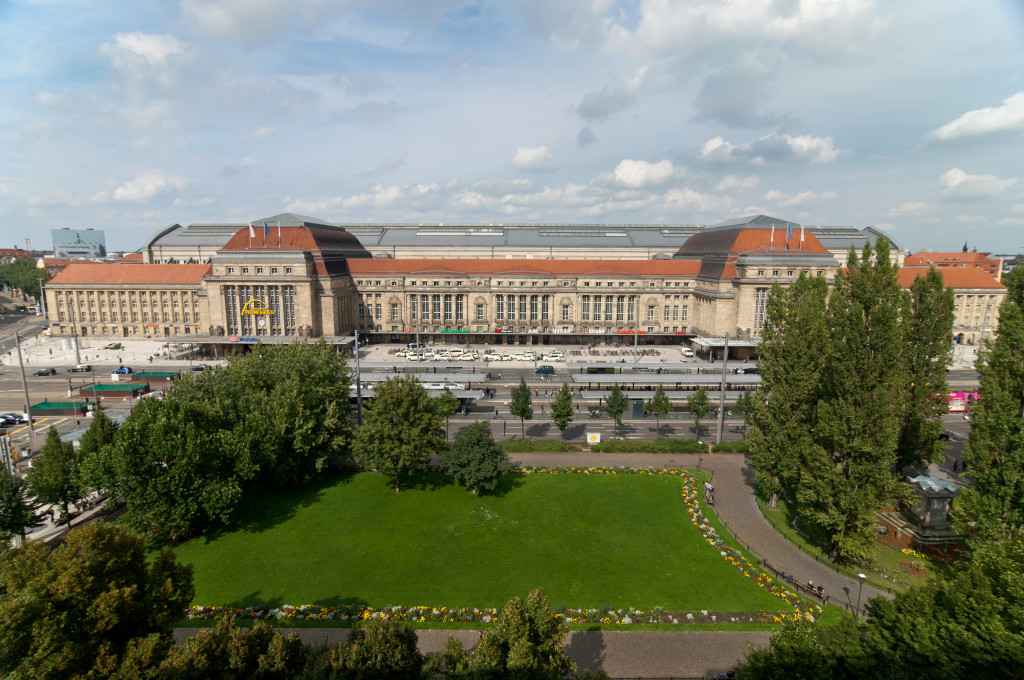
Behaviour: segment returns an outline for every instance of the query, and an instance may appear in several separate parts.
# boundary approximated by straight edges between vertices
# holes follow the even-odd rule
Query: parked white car
[[[483,357],[483,361],[502,361],[503,359],[502,354],[492,353],[486,353]]]

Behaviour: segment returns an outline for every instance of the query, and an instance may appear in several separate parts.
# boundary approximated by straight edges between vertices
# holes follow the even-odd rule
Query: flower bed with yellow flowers
[[[683,500],[691,520],[705,541],[720,553],[723,559],[764,590],[789,605],[792,610],[771,612],[710,612],[706,610],[683,612],[664,611],[660,608],[649,609],[623,608],[557,609],[566,623],[611,625],[654,624],[780,623],[785,620],[804,618],[813,621],[822,608],[803,599],[749,561],[721,537],[705,515],[698,493],[700,480],[687,470],[646,467],[579,467],[516,467],[510,471],[524,474],[636,475],[672,476],[681,478]],[[327,621],[354,622],[390,619],[414,623],[491,623],[500,611],[494,608],[458,608],[427,606],[399,606],[376,608],[364,605],[323,606],[318,605],[272,607],[223,607],[193,606],[187,612],[187,619],[213,619],[226,616],[245,619],[292,621]]]

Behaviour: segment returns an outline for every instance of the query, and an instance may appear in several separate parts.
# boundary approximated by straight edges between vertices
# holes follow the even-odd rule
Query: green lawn
[[[438,474],[422,475],[396,496],[387,479],[370,472],[336,477],[300,489],[250,498],[241,510],[239,529],[198,539],[175,548],[180,560],[195,565],[196,605],[365,604],[376,607],[399,605],[500,607],[508,598],[543,586],[553,604],[575,607],[662,607],[667,610],[760,611],[789,609],[735,570],[701,536],[689,520],[681,496],[681,481],[678,477],[558,475],[508,475],[499,495],[473,496]]]

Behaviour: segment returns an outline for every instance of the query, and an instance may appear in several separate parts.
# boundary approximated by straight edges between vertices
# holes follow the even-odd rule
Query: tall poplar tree
[[[688,407],[695,420],[695,427],[696,437],[699,441],[701,433],[701,420],[712,412],[712,406],[704,388],[699,388],[696,392],[688,398]]]
[[[751,452],[750,464],[756,471],[757,489],[770,508],[775,509],[780,492],[798,479],[801,453],[810,447],[812,440],[811,426],[820,383],[819,377],[822,357],[827,341],[825,314],[828,286],[824,278],[801,275],[788,289],[775,284],[767,300],[766,317],[758,347],[761,385],[744,403],[750,425],[746,438]]]
[[[903,413],[899,440],[897,472],[908,466],[922,467],[941,459],[944,445],[938,438],[944,428],[940,417],[948,411],[944,398],[947,391],[946,371],[951,361],[950,346],[954,313],[954,289],[944,286],[942,274],[933,266],[926,275],[916,277],[911,286],[909,314],[903,321],[905,370],[907,375],[907,402]]]
[[[823,354],[819,388],[813,420],[813,445],[802,453],[797,499],[811,521],[827,532],[829,558],[835,562],[849,562],[863,558],[872,539],[871,527],[875,514],[906,492],[894,470],[908,382],[904,364],[901,320],[909,314],[909,295],[899,287],[887,240],[879,238],[876,254],[867,243],[860,259],[852,248],[847,272],[837,275],[825,316],[828,338]]]
[[[955,524],[974,547],[992,541],[1002,541],[1021,538],[1024,531],[1024,349],[1024,269],[1017,268],[1002,280],[1008,292],[999,309],[999,331],[995,341],[986,341],[977,364],[980,377],[980,399],[974,408],[968,442],[963,454],[969,476],[975,480],[974,488],[964,488],[954,514]]]

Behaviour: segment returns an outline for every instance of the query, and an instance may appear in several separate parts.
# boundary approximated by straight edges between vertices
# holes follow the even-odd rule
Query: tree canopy
[[[184,616],[185,610],[193,595],[191,567],[177,564],[170,549],[148,557],[143,540],[120,526],[95,522],[69,533],[66,542],[52,550],[35,541],[18,550],[0,551],[0,665],[0,673],[6,677],[42,678],[83,677],[140,677],[126,669],[153,666],[172,643],[170,624]]]
[[[437,400],[430,397],[414,375],[393,377],[375,387],[373,401],[367,406],[364,424],[357,430],[353,451],[356,461],[364,467],[376,470],[394,479],[396,493],[400,491],[399,476],[422,466],[430,455],[445,450],[446,442],[442,426],[444,418]]]
[[[494,441],[488,422],[477,422],[459,431],[449,448],[442,455],[440,467],[443,472],[452,477],[460,484],[475,494],[481,489],[491,492],[497,485],[501,476],[507,472],[508,464],[508,454]]]
[[[26,528],[42,523],[42,515],[38,512],[40,504],[31,494],[28,483],[24,478],[10,473],[0,465],[0,541],[6,542],[12,535],[20,535],[24,540]]]
[[[140,530],[161,532],[174,537],[185,537],[210,525],[229,521],[244,489],[262,485],[281,486],[303,480],[323,470],[328,457],[346,455],[350,435],[349,376],[344,356],[322,342],[311,344],[256,346],[245,356],[235,357],[229,366],[177,381],[164,400],[147,399],[137,404],[109,444],[90,454],[85,463],[85,474],[91,486],[124,498],[127,504],[126,521]]]
[[[615,422],[617,427],[622,427],[622,416],[628,406],[628,400],[618,384],[613,384],[609,393],[604,402],[604,410]]]
[[[51,278],[49,273],[46,269],[38,268],[35,260],[31,258],[19,258],[10,262],[0,263],[0,284],[6,284],[13,288],[18,288],[27,294],[38,298],[40,294],[40,285],[38,279],[42,279],[44,285]]]
[[[963,489],[953,516],[957,527],[974,546],[989,541],[1021,538],[1024,525],[1024,351],[1024,269],[1017,268],[1003,279],[1009,293],[999,309],[999,333],[994,341],[986,341],[976,365],[980,375],[980,400],[974,405],[968,442],[962,455],[975,485]]]
[[[983,546],[969,562],[958,566],[949,580],[938,579],[898,594],[891,600],[879,596],[866,605],[871,616],[859,631],[848,616],[835,626],[822,626],[806,621],[785,624],[782,631],[773,635],[770,648],[748,651],[746,663],[737,670],[737,678],[744,680],[841,678],[873,680],[909,680],[919,678],[953,679],[967,677],[1018,678],[1024,661],[1024,546],[1019,540]]]
[[[659,384],[655,393],[651,399],[645,403],[644,408],[645,412],[656,417],[656,436],[660,436],[660,419],[665,417],[668,413],[672,411],[672,405],[665,392],[663,385]]]
[[[526,385],[525,378],[521,377],[520,384],[513,389],[511,397],[510,412],[513,415],[521,419],[521,424],[523,437],[525,438],[525,420],[532,420],[533,416],[532,399],[528,386]]]
[[[899,475],[903,465],[936,460],[941,454],[941,400],[934,395],[943,388],[952,324],[952,294],[934,269],[913,283],[911,294],[901,289],[887,240],[880,238],[875,249],[867,243],[861,255],[851,249],[847,271],[838,273],[831,294],[822,278],[802,276],[787,288],[774,285],[769,296],[759,352],[762,383],[749,406],[751,463],[757,472],[758,490],[773,507],[783,488],[792,487],[805,516],[829,537],[828,555],[834,562],[862,560],[872,539],[871,525],[875,514],[888,504],[898,504],[909,491]]]
[[[27,479],[33,493],[38,501],[45,504],[53,504],[61,507],[70,528],[71,520],[69,506],[82,498],[83,492],[81,481],[80,457],[71,442],[62,442],[55,428],[49,427],[46,440],[28,473]]]
[[[567,383],[563,383],[551,404],[551,410],[550,417],[559,429],[561,438],[564,442],[564,437],[565,431],[573,419],[574,414],[573,407],[573,396],[572,391]]]
[[[692,395],[688,396],[688,406],[690,413],[694,416],[696,438],[700,440],[701,434],[701,421],[712,412],[712,406],[705,389],[701,387]]]

